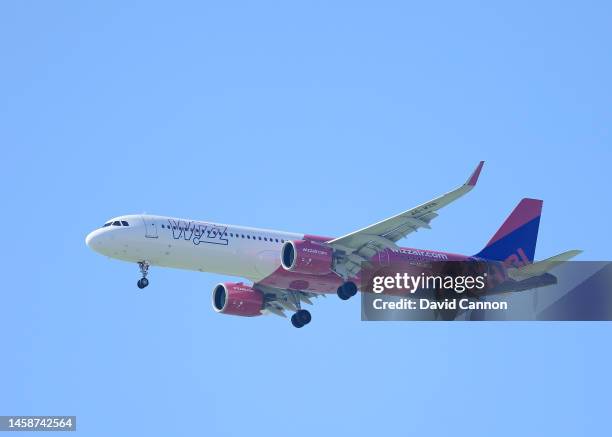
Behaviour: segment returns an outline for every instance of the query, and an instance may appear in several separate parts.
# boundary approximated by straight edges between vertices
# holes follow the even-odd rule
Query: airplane
[[[286,317],[285,311],[292,312],[291,323],[298,329],[310,323],[312,316],[301,304],[312,304],[312,299],[334,293],[344,301],[358,293],[359,275],[364,263],[387,265],[395,261],[421,262],[434,261],[465,261],[480,260],[502,262],[508,267],[508,277],[526,279],[545,273],[548,269],[579,254],[578,250],[568,251],[540,262],[533,262],[543,200],[523,198],[481,252],[471,256],[397,246],[397,242],[417,230],[430,228],[430,223],[438,214],[438,210],[460,198],[475,187],[484,164],[482,160],[463,185],[428,202],[366,227],[337,238],[146,214],[120,216],[109,220],[86,236],[86,246],[105,256],[138,264],[141,276],[136,285],[141,289],[149,285],[148,272],[150,266],[167,267],[214,273],[245,278],[253,283],[223,282],[212,289],[212,307],[218,313],[248,317],[270,314]]]

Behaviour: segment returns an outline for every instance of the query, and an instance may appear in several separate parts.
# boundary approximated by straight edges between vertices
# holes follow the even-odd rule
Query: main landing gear
[[[294,327],[299,328],[300,328],[310,323],[311,319],[312,319],[311,315],[309,311],[304,309],[300,309],[295,313],[291,316],[291,321]]]
[[[294,306],[297,310],[291,317],[291,321],[294,327],[300,328],[310,323],[312,318],[311,313],[307,310],[301,308],[301,301],[300,297],[299,292],[290,292],[289,299]]]
[[[354,282],[348,281],[344,283],[339,287],[338,286],[337,293],[338,297],[343,300],[347,300],[352,297],[357,293],[357,287]]]
[[[148,273],[149,263],[145,262],[147,261],[141,261],[143,262],[138,262],[139,267],[142,277],[142,278],[138,280],[137,285],[139,289],[143,289],[149,285],[149,281],[146,277]]]

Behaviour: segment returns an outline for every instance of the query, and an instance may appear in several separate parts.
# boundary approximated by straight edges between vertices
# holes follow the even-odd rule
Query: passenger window
[[[247,235],[247,239],[250,239],[250,237],[251,236]]]
[[[264,237],[264,241],[267,241],[267,237]]]

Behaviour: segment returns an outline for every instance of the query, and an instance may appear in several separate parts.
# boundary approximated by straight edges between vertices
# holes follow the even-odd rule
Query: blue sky
[[[143,292],[137,290],[138,267],[101,257],[84,246],[84,235],[114,215],[145,212],[335,236],[340,235],[419,204],[462,183],[480,159],[487,161],[477,189],[443,211],[430,230],[411,235],[404,245],[472,254],[478,252],[522,196],[545,199],[536,258],[543,258],[574,247],[585,250],[580,259],[609,260],[612,78],[610,7],[606,2],[514,2],[498,6],[485,2],[348,2],[175,2],[170,5],[147,2],[3,2],[0,8],[0,123],[3,251],[0,321],[1,367],[0,414],[77,414],[80,434],[90,436],[125,435],[407,435],[602,435],[610,432],[610,323],[367,323],[359,321],[359,299],[343,302],[332,296],[315,304],[312,324],[298,331],[279,318],[244,319],[214,314],[209,301],[212,287],[225,276],[152,268],[150,286]]]

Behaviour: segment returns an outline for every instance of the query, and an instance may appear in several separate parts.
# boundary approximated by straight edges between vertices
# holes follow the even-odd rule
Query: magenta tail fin
[[[480,258],[499,261],[509,261],[516,257],[524,264],[533,262],[534,258],[538,233],[543,201],[536,199],[523,198],[503,224],[487,244],[484,249],[475,255]]]

